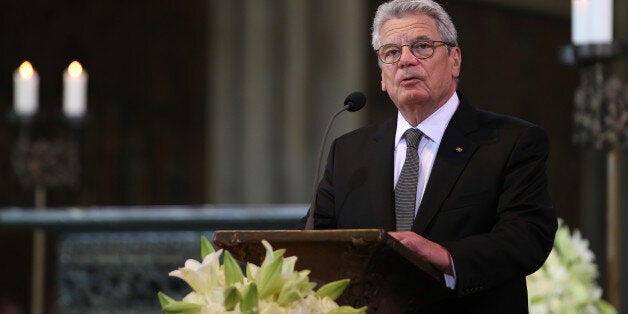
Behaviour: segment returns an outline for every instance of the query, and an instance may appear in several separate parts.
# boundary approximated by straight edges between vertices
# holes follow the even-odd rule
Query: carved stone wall
[[[202,234],[211,239],[214,234],[195,232],[114,232],[110,233],[72,233],[62,236],[59,242],[57,268],[58,309],[60,313],[72,314],[99,313],[160,313],[160,307],[156,291],[161,291],[174,298],[180,299],[192,290],[182,279],[167,276],[169,272],[183,266],[186,259],[190,258],[200,260],[200,238]]]

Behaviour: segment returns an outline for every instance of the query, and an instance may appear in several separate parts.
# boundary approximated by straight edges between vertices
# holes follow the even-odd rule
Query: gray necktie
[[[407,144],[406,157],[395,190],[395,210],[397,231],[407,231],[411,229],[413,223],[416,204],[416,198],[418,177],[419,161],[417,150],[420,140],[423,134],[420,130],[410,128],[404,134]]]

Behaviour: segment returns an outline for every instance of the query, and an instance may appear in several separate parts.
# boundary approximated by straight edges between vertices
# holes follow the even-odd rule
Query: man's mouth
[[[406,87],[406,86],[410,86],[416,84],[420,81],[420,79],[416,77],[408,77],[406,78],[405,78],[400,81],[400,85]]]

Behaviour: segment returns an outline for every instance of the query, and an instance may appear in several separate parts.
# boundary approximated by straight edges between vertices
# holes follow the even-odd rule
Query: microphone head
[[[361,92],[357,91],[348,95],[344,102],[347,111],[352,112],[358,111],[364,107],[366,103],[366,96]]]

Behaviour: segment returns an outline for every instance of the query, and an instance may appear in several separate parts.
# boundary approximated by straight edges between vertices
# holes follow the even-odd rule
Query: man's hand
[[[404,231],[400,232],[388,232],[388,234],[395,238],[423,259],[427,261],[445,274],[453,274],[453,270],[449,252],[444,247],[421,236],[411,231]]]

